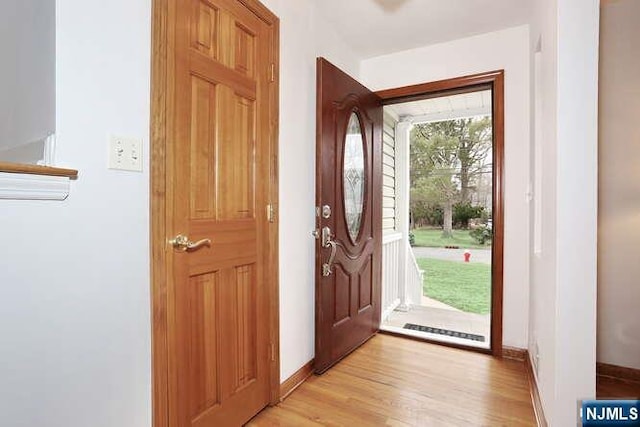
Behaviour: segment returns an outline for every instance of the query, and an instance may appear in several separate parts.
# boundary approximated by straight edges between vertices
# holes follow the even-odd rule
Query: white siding
[[[383,231],[387,233],[396,229],[396,203],[395,160],[395,127],[396,121],[392,116],[385,112],[384,116],[383,137],[383,165],[382,169],[383,175]]]

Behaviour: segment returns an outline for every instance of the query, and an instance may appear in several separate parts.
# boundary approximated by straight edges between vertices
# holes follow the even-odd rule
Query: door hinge
[[[274,343],[270,343],[270,357],[272,362],[274,362],[276,360],[275,345]]]
[[[271,63],[270,66],[269,81],[271,82],[275,82],[276,73],[275,64],[276,63]]]
[[[273,204],[268,204],[266,208],[268,222],[272,223],[275,222],[276,218],[276,216],[275,209]]]

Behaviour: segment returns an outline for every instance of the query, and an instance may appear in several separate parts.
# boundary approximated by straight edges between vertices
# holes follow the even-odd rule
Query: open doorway
[[[496,354],[501,354],[502,282],[502,146],[502,88],[496,89],[496,80],[501,80],[503,74],[497,73],[497,78],[473,82],[467,79],[488,77],[484,75],[400,89],[379,93],[385,98],[383,140],[383,243],[382,330],[388,332]]]

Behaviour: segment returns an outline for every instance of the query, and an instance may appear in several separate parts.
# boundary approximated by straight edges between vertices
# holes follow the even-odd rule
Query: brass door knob
[[[194,242],[190,240],[187,236],[180,234],[175,237],[169,240],[169,244],[170,244],[177,250],[184,252],[198,249],[203,246],[211,246],[211,239],[207,238]]]

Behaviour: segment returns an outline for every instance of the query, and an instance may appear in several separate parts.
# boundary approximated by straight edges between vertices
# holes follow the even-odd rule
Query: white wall
[[[640,308],[640,287],[637,282],[640,275],[639,253],[640,249],[640,169],[638,165],[640,157],[640,129],[637,125],[640,109],[640,30],[636,20],[640,15],[640,3],[636,0],[620,0],[602,4],[600,59],[599,174],[599,242],[598,313],[598,361],[612,364],[640,369]]]
[[[595,397],[597,257],[597,192],[598,160],[597,156],[599,0],[560,0],[558,4],[558,100],[557,217],[557,271],[556,368],[556,406],[554,410],[554,426],[574,425],[577,421],[577,399]]]
[[[521,26],[500,31],[364,60],[361,64],[361,80],[365,85],[374,90],[398,87],[501,69],[505,69],[505,220],[503,344],[523,348],[527,345],[527,329],[529,300],[529,210],[526,198],[528,182],[530,134],[530,96],[529,33],[528,26]]]
[[[43,139],[55,131],[55,0],[1,0],[0,5],[0,54],[2,61],[0,68],[0,159],[7,159],[2,149],[13,147]]]
[[[35,164],[40,160],[44,160],[45,144],[45,140],[37,140],[37,141],[19,145],[8,149],[0,149],[0,161],[4,161],[16,163]]]
[[[556,284],[556,184],[557,141],[556,131],[557,125],[557,42],[557,21],[556,0],[542,0],[536,3],[536,14],[531,30],[532,53],[541,43],[540,58],[540,90],[532,94],[541,105],[541,116],[533,118],[538,125],[533,127],[541,130],[541,164],[537,169],[543,173],[541,178],[532,177],[531,181],[540,183],[542,187],[533,189],[541,199],[542,218],[534,219],[541,228],[540,253],[531,255],[531,263],[529,337],[529,353],[534,366],[543,406],[547,420],[551,423],[556,381],[554,369],[556,344],[555,335],[555,328],[557,305],[555,294]]]
[[[596,253],[597,187],[597,144],[598,0],[542,0],[535,3],[536,15],[532,31],[532,47],[541,37],[541,90],[536,95],[541,97],[542,107],[541,115],[534,118],[541,123],[543,135],[542,160],[544,166],[542,172],[542,249],[540,254],[533,257],[531,279],[530,353],[538,364],[537,379],[547,419],[551,426],[576,425],[578,400],[595,397]]]
[[[315,356],[314,341],[315,325],[314,242],[311,233],[315,226],[315,97],[316,89],[315,66],[316,56],[323,56],[352,75],[357,76],[359,71],[359,59],[336,35],[317,11],[313,1],[270,0],[264,2],[280,18],[281,30],[280,38],[281,52],[280,75],[280,194],[279,208],[280,218],[280,334],[281,380],[286,379]]]
[[[0,425],[15,427],[47,426],[52,427],[135,427],[151,425],[149,242],[149,185],[148,160],[150,37],[151,1],[110,0],[57,0],[56,126],[58,133],[58,164],[79,169],[79,179],[72,183],[71,194],[66,202],[0,201],[0,318]],[[145,144],[144,173],[131,173],[107,170],[107,136],[111,133],[143,137]]]

